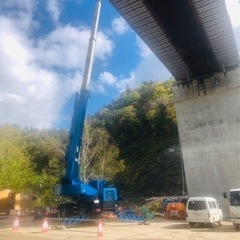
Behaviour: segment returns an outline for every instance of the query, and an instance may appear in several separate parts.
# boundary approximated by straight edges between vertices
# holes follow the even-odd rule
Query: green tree
[[[34,180],[36,176],[34,172],[34,164],[31,163],[29,155],[27,154],[25,142],[23,141],[23,137],[20,129],[14,126],[6,125],[2,125],[0,128],[0,134],[1,138],[0,145],[0,173],[1,171],[0,180],[0,190],[6,189],[10,189],[16,191],[28,191],[32,189]]]
[[[84,123],[84,132],[82,145],[81,149],[80,162],[80,176],[83,181],[86,182],[90,179],[95,172],[96,170],[97,169],[93,167],[93,168],[90,167],[94,157],[96,155],[97,147],[99,143],[99,139],[95,139],[94,129],[90,123],[90,119]]]
[[[118,160],[119,156],[119,151],[118,147],[114,143],[109,134],[105,129],[101,128],[97,130],[97,134],[99,141],[98,141],[96,158],[95,159],[95,163],[98,168],[96,175],[97,175],[102,179],[104,179],[108,181],[113,181],[113,179],[117,173],[122,172],[124,168],[124,164],[122,160]]]
[[[32,162],[36,166],[34,168],[36,176],[35,180],[32,184],[34,185],[33,192],[37,198],[36,203],[35,201],[37,207],[49,206],[53,206],[55,203],[54,188],[59,182],[65,171],[64,170],[65,163],[64,158],[67,141],[68,134],[65,130],[51,129],[48,130],[44,129],[40,130],[36,129],[24,129],[24,135],[27,145],[26,149]]]

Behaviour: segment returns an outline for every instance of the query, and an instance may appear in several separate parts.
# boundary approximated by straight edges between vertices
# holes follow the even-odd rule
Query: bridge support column
[[[224,200],[222,194],[232,188],[240,188],[240,67],[225,73],[220,73],[212,77],[206,79],[200,83],[196,80],[188,84],[180,84],[173,87],[179,134],[183,157],[184,166],[188,191],[189,196],[212,196],[218,199],[223,208],[224,214],[229,215],[226,198]]]

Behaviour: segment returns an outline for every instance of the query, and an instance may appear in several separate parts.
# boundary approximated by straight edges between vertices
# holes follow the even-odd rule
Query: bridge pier
[[[224,73],[217,73],[214,77],[206,78],[201,84],[196,80],[188,84],[179,84],[173,87],[179,134],[183,157],[187,185],[189,196],[212,196],[219,200],[225,215],[229,215],[227,201],[223,198],[222,194],[232,188],[240,188],[240,67]]]

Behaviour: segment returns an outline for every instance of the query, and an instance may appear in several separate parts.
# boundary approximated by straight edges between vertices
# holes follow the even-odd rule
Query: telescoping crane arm
[[[92,70],[94,50],[95,50],[96,38],[99,20],[101,5],[101,0],[96,0],[94,19],[94,23],[91,32],[88,49],[84,72],[83,79],[81,87],[80,92],[76,92],[74,107],[74,112],[72,120],[71,125],[69,140],[69,144],[66,150],[65,160],[67,165],[65,177],[62,180],[61,195],[67,195],[73,193],[75,194],[85,192],[86,194],[89,189],[90,193],[92,190],[90,187],[82,183],[79,177],[80,166],[79,157],[82,144],[83,131],[84,127],[84,123],[86,112],[87,104],[90,92],[90,82]]]
[[[108,187],[106,181],[98,179],[92,180],[87,183],[86,182],[82,182],[79,176],[80,166],[79,158],[82,145],[82,140],[87,104],[90,92],[90,83],[93,61],[93,57],[96,41],[96,37],[100,13],[101,4],[101,0],[96,0],[94,19],[94,23],[92,29],[88,49],[81,90],[76,93],[74,109],[69,138],[69,144],[66,150],[65,158],[66,162],[66,169],[65,176],[61,179],[61,183],[55,187],[55,195],[68,196],[67,201],[59,205],[60,213],[62,217],[78,215],[82,213],[98,213],[101,211],[116,211],[118,200],[117,189],[113,187]]]

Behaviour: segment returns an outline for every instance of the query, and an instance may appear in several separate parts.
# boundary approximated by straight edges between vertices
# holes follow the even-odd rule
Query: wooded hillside
[[[81,178],[85,181],[95,178],[103,178],[115,185],[121,194],[128,197],[139,196],[143,197],[167,194],[182,194],[182,173],[181,156],[179,148],[175,111],[173,101],[172,86],[173,82],[170,80],[163,83],[157,82],[144,82],[134,90],[128,89],[110,104],[86,120],[84,132],[84,140],[81,153]],[[32,191],[41,203],[47,205],[55,203],[55,197],[52,190],[64,173],[64,155],[68,140],[68,130],[60,129],[47,129],[40,130],[32,128],[22,129],[14,125],[0,125],[0,172],[0,191],[7,188],[17,191]]]
[[[109,105],[99,111],[91,120],[93,126],[97,128],[100,127],[106,129],[110,136],[111,141],[118,147],[119,151],[118,159],[124,161],[124,170],[118,173],[114,178],[114,182],[128,194],[149,196],[163,194],[181,193],[182,188],[181,159],[178,141],[178,136],[175,110],[173,102],[172,86],[173,82],[169,80],[163,83],[157,82],[147,82],[143,83],[137,88],[133,90],[128,89],[116,100]]]

